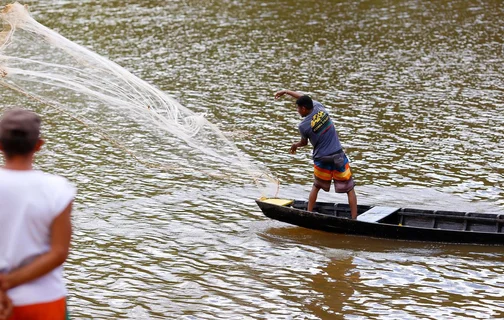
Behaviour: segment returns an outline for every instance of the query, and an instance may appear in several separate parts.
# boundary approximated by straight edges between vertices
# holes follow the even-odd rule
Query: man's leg
[[[357,201],[356,194],[354,189],[353,189],[348,192],[347,193],[348,197],[348,201],[351,211],[351,216],[354,221],[357,217]]]
[[[308,206],[307,210],[309,211],[313,211],[313,208],[316,202],[319,190],[321,188],[314,185],[313,184],[309,197]]]

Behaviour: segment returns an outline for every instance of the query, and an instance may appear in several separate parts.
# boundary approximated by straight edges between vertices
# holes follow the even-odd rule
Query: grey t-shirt
[[[320,102],[314,100],[313,103],[314,107],[312,112],[303,119],[299,125],[299,130],[302,138],[309,140],[313,147],[313,159],[317,159],[329,155],[333,154],[342,149],[337,132],[331,119],[324,107]]]

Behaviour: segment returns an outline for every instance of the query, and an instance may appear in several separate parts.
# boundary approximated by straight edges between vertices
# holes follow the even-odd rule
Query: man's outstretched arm
[[[289,90],[281,90],[275,93],[275,99],[278,99],[286,94],[296,99],[300,98],[304,94],[299,92]]]

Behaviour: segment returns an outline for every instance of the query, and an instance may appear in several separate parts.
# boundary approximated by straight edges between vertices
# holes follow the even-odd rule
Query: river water
[[[137,76],[175,97],[181,104],[197,112],[203,112],[248,156],[272,172],[280,181],[279,197],[306,199],[311,187],[310,148],[300,149],[295,156],[286,152],[298,137],[297,124],[300,120],[292,99],[273,100],[274,91],[285,88],[305,92],[326,105],[334,119],[354,172],[359,203],[486,212],[504,212],[504,41],[504,7],[501,1],[449,0],[314,1],[304,0],[255,1],[251,0],[96,1],[50,0],[26,2],[36,20],[75,42],[113,60]],[[77,122],[12,91],[0,88],[3,105],[25,105],[44,114],[46,145],[36,162],[39,168],[68,177],[79,189],[73,214],[74,232],[72,251],[65,268],[69,292],[68,306],[74,319],[496,319],[504,317],[504,248],[392,241],[317,232],[269,220],[263,216],[253,200],[261,194],[250,180],[214,180],[201,174],[150,169]],[[346,202],[346,195],[320,193],[321,200]],[[182,147],[166,144],[166,151]],[[151,157],[164,157],[159,151]]]

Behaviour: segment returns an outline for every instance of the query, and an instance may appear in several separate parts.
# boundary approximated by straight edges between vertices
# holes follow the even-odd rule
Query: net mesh
[[[0,84],[45,104],[84,124],[132,156],[144,165],[167,170],[197,171],[214,177],[226,179],[241,178],[245,175],[256,183],[263,195],[274,196],[278,191],[278,182],[267,170],[251,160],[213,124],[201,114],[196,114],[159,89],[135,76],[117,64],[69,40],[33,19],[27,7],[16,2],[5,7],[0,14],[4,26],[0,35]],[[148,145],[161,147],[156,150],[144,150]]]

